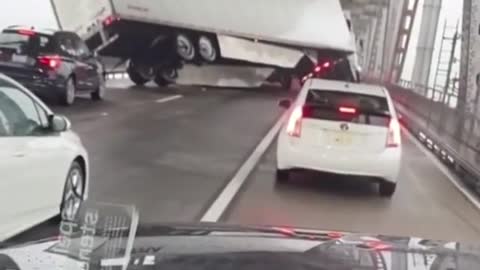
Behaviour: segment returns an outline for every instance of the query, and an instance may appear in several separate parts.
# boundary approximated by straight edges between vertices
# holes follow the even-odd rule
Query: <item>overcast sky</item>
[[[16,0],[14,1],[2,0],[2,6],[0,12],[0,29],[2,29],[9,25],[21,24],[22,25],[33,25],[40,28],[58,28],[50,5],[50,0]],[[462,7],[459,0],[443,0],[443,6],[440,21],[440,26],[438,30],[436,46],[438,48],[440,43],[442,27],[445,19],[448,19],[450,25],[455,25],[456,21],[461,17]],[[418,16],[416,17],[414,31],[406,61],[403,78],[410,79],[415,55],[416,43],[416,35],[418,35],[418,27],[422,18]],[[434,58],[439,54],[436,51]],[[420,0],[420,6],[424,3]],[[421,14],[421,8],[418,14]]]
[[[17,0],[13,1],[7,0],[2,0],[0,12],[0,28],[2,29],[10,25],[20,24],[23,25],[33,25],[42,28],[56,28],[57,26],[50,4],[50,0]]]

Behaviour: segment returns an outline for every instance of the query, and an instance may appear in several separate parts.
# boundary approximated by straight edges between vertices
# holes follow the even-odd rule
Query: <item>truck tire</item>
[[[89,94],[91,95],[91,99],[95,101],[99,101],[104,100],[106,89],[106,85],[105,78],[103,75],[99,75],[99,84],[97,88],[92,92]]]
[[[175,83],[178,76],[178,73],[176,69],[172,68],[168,68],[157,72],[156,76],[154,77],[154,81],[157,85],[162,87],[171,84]]]
[[[71,76],[67,79],[64,91],[58,96],[59,103],[63,106],[69,106],[73,105],[74,102],[76,97],[75,97],[77,90],[76,82],[73,76]]]
[[[290,176],[290,172],[289,170],[285,170],[277,169],[276,172],[276,182],[279,183],[284,183],[288,182]]]
[[[178,33],[176,37],[175,42],[176,52],[178,56],[182,59],[186,61],[193,61],[196,55],[196,50],[191,38],[186,34],[182,33]]]
[[[393,183],[385,181],[379,183],[379,190],[380,196],[384,197],[391,198],[395,192],[396,188],[396,183]]]
[[[292,76],[288,74],[284,74],[280,79],[280,83],[283,89],[287,90],[288,92],[292,87],[292,80],[293,80]]]
[[[160,75],[156,75],[154,78],[154,81],[157,85],[158,86],[162,87],[167,86],[168,86],[169,83]]]
[[[133,68],[129,67],[127,70],[127,74],[129,75],[130,80],[134,83],[139,86],[143,85],[149,81],[149,79],[144,78],[140,73]]]
[[[198,42],[198,51],[203,60],[210,63],[215,61],[217,59],[218,53],[217,48],[211,38],[207,36],[203,35],[199,37]]]

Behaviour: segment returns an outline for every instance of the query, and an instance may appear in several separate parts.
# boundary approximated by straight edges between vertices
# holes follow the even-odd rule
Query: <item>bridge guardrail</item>
[[[129,78],[127,72],[126,74],[126,70],[106,70],[105,73],[105,78],[108,80],[123,79],[127,79]]]
[[[420,85],[414,85],[410,82],[406,81],[401,81],[397,84],[392,84],[387,86],[395,102],[398,111],[402,116],[402,122],[409,130],[435,154],[452,169],[456,171],[465,184],[480,195],[480,117],[475,113],[466,112],[461,108],[465,108],[456,93],[450,93],[444,94],[442,90],[430,88]]]

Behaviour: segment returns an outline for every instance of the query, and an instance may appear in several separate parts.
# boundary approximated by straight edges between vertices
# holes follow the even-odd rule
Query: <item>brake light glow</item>
[[[366,241],[368,242],[364,243],[365,247],[366,247],[370,249],[376,251],[382,251],[389,250],[393,247],[392,246],[384,243],[380,241]]]
[[[287,134],[293,137],[300,137],[301,135],[301,124],[303,112],[303,109],[300,105],[293,110],[288,121],[287,126]]]
[[[47,67],[51,69],[55,69],[59,68],[61,64],[61,60],[60,56],[56,55],[46,55],[44,56],[39,56],[38,61],[39,64],[43,66]]]
[[[295,231],[292,229],[284,227],[278,227],[274,228],[274,229],[281,233],[286,235],[291,236],[295,235]]]
[[[349,114],[356,114],[357,111],[356,108],[350,107],[342,107],[344,106],[338,108],[339,112]]]
[[[325,62],[323,65],[324,68],[329,68],[331,65],[331,63],[329,62]]]
[[[399,147],[401,144],[401,136],[400,125],[397,119],[393,118],[392,117],[389,124],[389,128],[387,136],[387,147]]]
[[[112,24],[114,22],[120,19],[114,16],[107,16],[109,17],[105,18],[103,22],[104,26],[108,26]]]
[[[322,68],[320,66],[316,66],[314,70],[314,71],[318,73],[319,72],[320,72]]]
[[[334,239],[339,239],[343,237],[343,233],[337,232],[329,232],[328,235],[329,238]]]
[[[25,29],[21,29],[16,32],[22,35],[32,36],[35,35],[35,32],[31,30]]]

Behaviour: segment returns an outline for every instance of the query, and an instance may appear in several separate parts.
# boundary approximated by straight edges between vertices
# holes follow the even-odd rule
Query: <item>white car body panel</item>
[[[54,253],[47,251],[59,242],[55,240],[37,243],[33,243],[27,246],[14,247],[12,248],[1,250],[1,254],[8,255],[18,265],[19,269],[39,269],[39,266],[54,270],[59,269],[88,269],[86,263],[69,257],[64,255]]]
[[[277,168],[281,170],[298,169],[303,169],[348,175],[377,177],[389,182],[396,183],[400,169],[401,157],[401,147],[386,147],[388,128],[359,124],[349,123],[349,145],[341,145],[333,139],[336,134],[343,134],[340,128],[341,121],[328,121],[308,118],[302,120],[302,132],[299,138],[288,135],[284,126],[281,130],[278,137],[277,152]],[[308,91],[312,89],[340,91],[363,94],[376,95],[386,97],[390,108],[392,118],[397,119],[391,99],[386,91],[380,90],[380,87],[360,84],[352,84],[341,82],[314,79],[306,82],[292,108],[304,105]]]
[[[0,170],[1,174],[0,183],[0,221],[0,241],[19,233],[58,214],[64,187],[68,172],[73,161],[78,157],[82,157],[87,165],[85,173],[85,200],[88,195],[88,155],[78,136],[71,131],[61,133],[27,137],[0,137],[0,160]],[[12,80],[0,74],[0,79],[13,83],[38,104],[48,114],[53,114],[42,102],[26,89]]]

